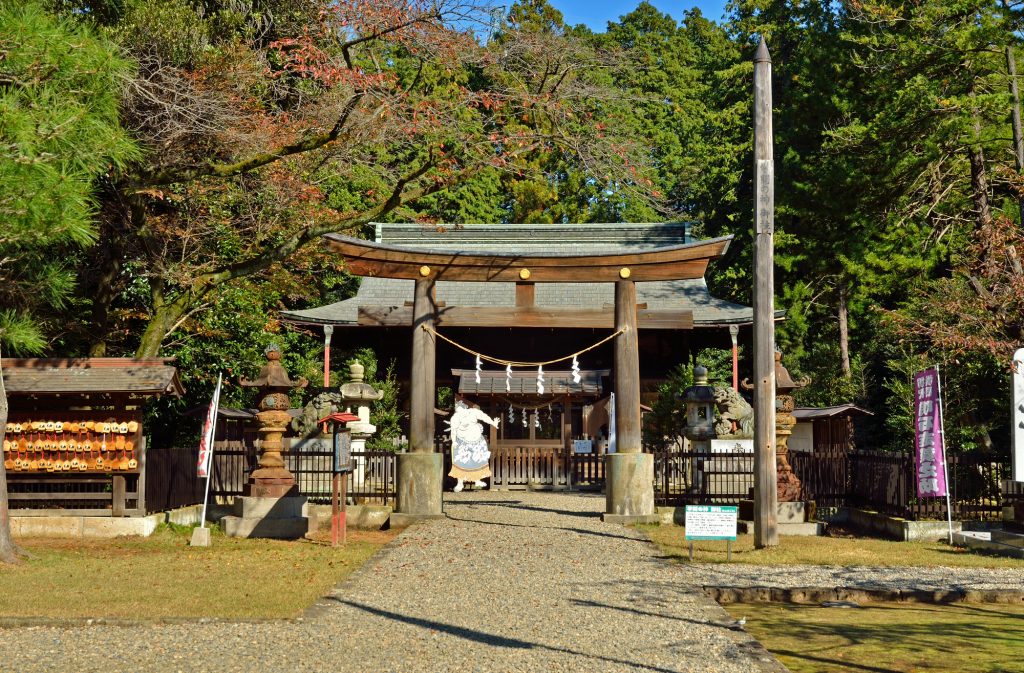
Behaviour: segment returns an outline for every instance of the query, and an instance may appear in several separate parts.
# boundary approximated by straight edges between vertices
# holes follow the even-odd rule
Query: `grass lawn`
[[[244,540],[214,534],[210,548],[188,547],[191,528],[161,526],[151,537],[104,540],[80,540],[25,538],[17,542],[35,556],[18,566],[0,566],[0,617],[91,618],[130,618],[147,619],[180,617],[279,618],[296,616],[361,565],[397,533],[390,531],[348,531],[348,545],[334,549],[327,544],[305,541]]]
[[[955,604],[950,605],[894,604],[850,609],[766,603],[762,604],[732,604],[724,607],[736,618],[747,617],[745,628],[794,673],[1008,673],[1021,671],[1024,664],[1024,606]]]
[[[732,561],[738,563],[765,565],[782,565],[805,564],[809,565],[924,566],[974,567],[987,568],[1016,568],[1024,570],[1024,560],[983,554],[951,546],[944,542],[901,542],[865,537],[806,537],[782,536],[778,547],[754,550],[752,535],[740,535],[733,544]],[[683,526],[640,526],[671,558],[683,562],[689,562],[689,543],[685,540]],[[726,541],[695,541],[694,562],[726,562]]]

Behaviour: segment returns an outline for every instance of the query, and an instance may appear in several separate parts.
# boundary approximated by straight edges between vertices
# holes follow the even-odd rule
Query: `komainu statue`
[[[303,409],[301,416],[291,419],[291,429],[301,436],[305,437],[317,435],[321,429],[317,421],[322,418],[343,408],[343,401],[339,393],[329,392],[324,392],[315,396]]]
[[[753,437],[753,422],[754,416],[753,409],[737,391],[730,387],[715,388],[714,394],[715,402],[720,417],[715,422],[714,427],[717,437],[749,438]]]

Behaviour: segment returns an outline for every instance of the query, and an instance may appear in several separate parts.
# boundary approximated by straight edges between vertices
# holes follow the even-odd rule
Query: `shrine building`
[[[378,223],[374,242],[335,235],[325,237],[329,248],[343,256],[352,274],[363,276],[356,296],[330,305],[281,313],[282,321],[323,332],[326,344],[373,347],[382,366],[394,360],[410,415],[411,453],[431,453],[434,433],[433,404],[438,386],[449,386],[459,396],[502,421],[491,433],[493,487],[516,487],[516,475],[502,468],[511,451],[551,466],[545,483],[564,486],[563,457],[582,445],[604,450],[609,433],[616,435],[620,452],[640,452],[640,402],[652,402],[671,369],[704,348],[734,349],[739,332],[751,329],[752,309],[711,296],[703,275],[708,262],[724,255],[732,237],[694,241],[687,223],[623,224],[510,224],[434,225]],[[615,468],[609,472],[609,513],[644,515],[647,507],[612,507]],[[398,511],[434,512],[433,503],[403,504],[400,483]],[[602,414],[611,393],[616,392],[616,419]],[[434,471],[433,465],[406,470],[406,476]]]

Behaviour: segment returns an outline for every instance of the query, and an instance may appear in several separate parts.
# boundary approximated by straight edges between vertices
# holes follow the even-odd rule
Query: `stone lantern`
[[[691,489],[695,492],[700,492],[703,488],[704,458],[710,455],[711,444],[710,440],[717,436],[714,429],[715,395],[714,388],[708,384],[707,376],[708,372],[704,366],[696,365],[693,370],[694,384],[686,389],[682,396],[686,406],[686,424],[683,433],[690,443],[690,451],[695,453],[692,464],[692,484]]]
[[[349,365],[350,382],[343,384],[340,389],[340,395],[343,403],[348,406],[348,411],[356,414],[360,420],[346,424],[351,433],[351,449],[353,453],[365,451],[365,445],[368,438],[376,431],[376,427],[370,423],[370,403],[379,400],[383,397],[383,392],[378,391],[369,384],[364,382],[364,367],[357,361]],[[365,457],[356,455],[355,459],[354,480],[357,485],[363,483],[365,476]],[[351,410],[354,405],[355,411]]]
[[[257,418],[259,422],[260,446],[259,468],[252,473],[246,490],[249,496],[276,498],[297,493],[294,476],[286,467],[281,452],[283,447],[282,436],[291,420],[289,392],[293,389],[305,387],[309,382],[304,378],[292,381],[281,363],[282,351],[275,345],[270,345],[265,352],[268,361],[255,380],[241,379],[242,387],[254,387],[260,390]]]
[[[776,402],[776,445],[777,487],[778,502],[795,502],[800,498],[801,483],[788,461],[788,439],[792,434],[796,421],[792,414],[795,403],[792,392],[807,385],[808,380],[794,381],[785,367],[781,363],[781,352],[775,351]]]
[[[686,424],[684,432],[686,437],[692,441],[707,441],[715,437],[714,424],[715,401],[714,388],[708,384],[706,368],[700,365],[696,365],[693,370],[694,385],[685,389],[682,396],[686,406]]]

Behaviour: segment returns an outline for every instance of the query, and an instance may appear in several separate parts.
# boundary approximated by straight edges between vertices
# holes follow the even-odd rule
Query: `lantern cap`
[[[682,396],[685,402],[689,403],[706,404],[713,404],[715,399],[714,392],[714,388],[708,384],[708,369],[699,364],[694,367],[693,372],[694,384],[684,390]]]

